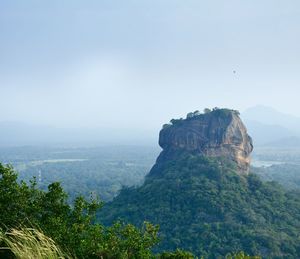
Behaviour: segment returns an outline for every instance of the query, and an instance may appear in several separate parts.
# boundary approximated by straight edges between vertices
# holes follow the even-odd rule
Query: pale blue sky
[[[261,0],[244,1],[240,0],[209,1],[143,0],[96,1],[53,0],[49,1],[31,0],[0,0],[0,120],[14,120],[67,127],[99,127],[103,126],[131,128],[156,129],[173,117],[183,116],[190,111],[207,107],[230,107],[241,110],[257,104],[264,104],[285,112],[300,116],[300,0],[291,1]]]

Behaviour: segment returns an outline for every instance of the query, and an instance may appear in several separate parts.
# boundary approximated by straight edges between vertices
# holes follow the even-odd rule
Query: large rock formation
[[[236,162],[238,168],[240,173],[248,173],[250,162],[250,154],[253,149],[252,140],[248,134],[246,128],[242,122],[237,111],[226,109],[216,109],[212,111],[202,114],[197,113],[195,114],[190,113],[187,119],[171,120],[172,124],[166,124],[160,132],[159,139],[159,144],[163,149],[157,161],[158,164],[164,160],[172,159],[172,156],[178,151],[185,151],[197,154],[213,157],[224,157]]]

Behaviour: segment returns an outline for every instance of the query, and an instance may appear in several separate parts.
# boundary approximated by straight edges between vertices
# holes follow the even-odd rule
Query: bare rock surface
[[[159,137],[159,144],[163,149],[156,163],[171,158],[176,151],[186,151],[195,154],[204,155],[210,157],[224,157],[230,159],[236,163],[240,173],[248,173],[250,164],[250,154],[253,149],[252,139],[248,134],[245,126],[239,116],[237,111],[226,109],[217,109],[203,114],[191,114],[187,119],[171,120],[172,124],[166,124],[160,132]]]

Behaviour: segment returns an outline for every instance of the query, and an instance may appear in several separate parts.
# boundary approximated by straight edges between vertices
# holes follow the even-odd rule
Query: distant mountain
[[[300,118],[292,115],[283,113],[274,109],[273,108],[261,105],[260,105],[253,107],[249,108],[242,113],[242,116],[243,120],[248,121],[256,121],[266,125],[275,125],[280,126],[289,130],[293,132],[300,132]]]
[[[264,146],[265,144],[275,142],[282,139],[288,138],[295,135],[295,133],[288,129],[278,125],[269,125],[258,122],[259,121],[244,120],[249,134],[252,138],[253,140],[254,146]]]
[[[31,145],[42,144],[51,142],[51,140],[56,139],[58,140],[57,132],[55,128],[48,127],[46,126],[42,126],[32,125],[20,122],[11,121],[5,122],[0,122],[0,146],[12,146]]]
[[[155,145],[156,132],[128,129],[92,128],[94,129],[86,128],[58,128],[49,126],[28,124],[20,122],[0,122],[0,147],[14,146],[35,145],[84,145],[132,145],[132,143],[138,143],[141,145]]]
[[[259,105],[254,107],[246,109],[242,114],[242,118],[246,120],[258,121],[258,122],[269,125],[278,125],[291,130],[300,131],[300,118],[295,116],[283,113],[274,109],[270,107]]]
[[[243,112],[241,116],[243,119],[251,136],[252,136],[255,144],[258,145],[264,145],[267,143],[277,142],[276,141],[294,136],[300,136],[300,118],[287,114],[285,114],[274,109],[273,108],[260,105],[250,108]]]
[[[270,142],[265,144],[265,146],[273,147],[284,148],[300,148],[300,137],[297,137],[293,136],[291,137],[283,138],[276,141]]]
[[[300,197],[298,193],[288,193],[276,183],[264,183],[256,176],[240,169],[239,163],[246,163],[242,166],[247,166],[247,160],[251,147],[251,141],[236,112],[221,109],[212,113],[181,120],[173,120],[172,125],[165,125],[161,131],[159,143],[163,149],[155,164],[147,176],[143,185],[136,188],[124,188],[112,202],[105,205],[104,209],[100,212],[99,219],[108,224],[120,218],[140,226],[146,220],[160,225],[161,242],[157,250],[173,250],[177,248],[185,249],[205,258],[224,258],[229,251],[243,251],[253,255],[260,255],[264,258],[300,258],[300,239],[299,235],[300,213]]]

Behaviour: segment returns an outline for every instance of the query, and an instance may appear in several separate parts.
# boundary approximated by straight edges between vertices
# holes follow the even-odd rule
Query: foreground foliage
[[[103,204],[95,200],[87,201],[82,197],[77,197],[72,206],[67,203],[67,196],[59,183],[53,183],[48,187],[48,191],[39,190],[34,179],[29,186],[24,182],[18,183],[17,174],[12,167],[0,165],[0,221],[1,225],[0,234],[0,258],[20,258],[24,259],[39,258],[116,258],[124,259],[135,258],[187,259],[196,258],[192,253],[177,249],[173,252],[163,252],[159,254],[153,254],[153,248],[159,243],[158,227],[144,221],[138,229],[133,225],[117,221],[109,227],[95,222],[96,212]],[[228,258],[241,259],[240,254]]]
[[[25,259],[70,259],[75,258],[62,251],[58,245],[50,238],[46,236],[40,231],[35,229],[29,228],[23,228],[19,229],[12,229],[11,231],[4,234],[0,232],[0,240],[8,246],[1,249],[7,249],[11,254],[6,257]],[[191,259],[196,258],[190,253],[178,249],[174,252],[165,252],[160,255],[157,255],[156,258],[161,259]],[[227,255],[225,259],[259,259],[259,257],[251,257],[244,254],[244,251],[234,255]],[[142,255],[126,255],[124,254],[113,258],[132,258],[136,257],[141,258],[147,258]],[[106,258],[103,255],[99,258]],[[149,258],[154,258],[154,256],[150,256]]]
[[[119,258],[152,258],[151,248],[158,242],[158,227],[145,222],[141,228],[137,228],[130,224],[125,224],[121,222],[117,222],[108,228],[100,224],[94,224],[96,212],[102,205],[102,203],[94,200],[88,201],[81,197],[76,198],[72,206],[67,203],[67,196],[58,182],[49,185],[47,192],[37,189],[35,180],[29,186],[24,182],[18,183],[17,179],[17,175],[11,167],[6,167],[0,164],[0,220],[2,231],[10,233],[7,240],[11,237],[17,238],[16,231],[10,232],[12,228],[16,229],[20,226],[38,226],[45,234],[53,239],[61,248],[77,258]],[[0,252],[5,253],[5,249]]]
[[[7,246],[1,249],[7,249],[12,257],[20,258],[33,259],[39,258],[40,259],[50,259],[67,258],[71,258],[70,256],[63,252],[55,242],[50,238],[46,236],[41,232],[35,229],[29,228],[24,228],[20,229],[12,229],[8,232],[4,234],[1,234],[0,238],[1,242]]]

